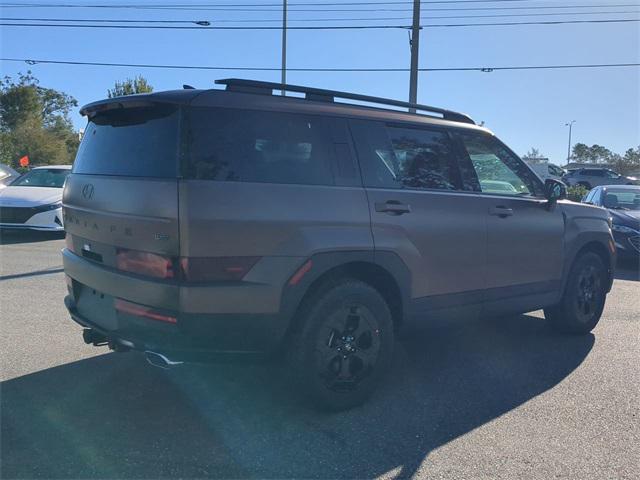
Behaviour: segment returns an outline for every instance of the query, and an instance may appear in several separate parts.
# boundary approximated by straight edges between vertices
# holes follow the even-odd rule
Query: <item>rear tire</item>
[[[578,334],[588,334],[597,324],[601,316],[606,299],[607,277],[607,270],[600,256],[590,251],[579,256],[572,265],[562,299],[559,304],[544,310],[546,319],[552,328],[563,333]]]
[[[299,316],[300,326],[292,336],[292,344],[288,355],[291,370],[295,380],[311,401],[321,408],[335,411],[348,409],[364,403],[374,391],[391,362],[393,352],[394,338],[392,317],[388,306],[377,290],[365,283],[350,279],[321,290],[303,305]]]

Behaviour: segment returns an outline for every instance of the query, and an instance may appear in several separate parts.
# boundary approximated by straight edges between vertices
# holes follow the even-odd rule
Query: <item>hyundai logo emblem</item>
[[[94,190],[94,186],[91,184],[85,184],[82,188],[82,196],[86,199],[91,199],[93,196]]]

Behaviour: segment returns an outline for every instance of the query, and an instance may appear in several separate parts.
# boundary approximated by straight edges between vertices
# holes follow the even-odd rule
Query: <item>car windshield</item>
[[[16,172],[12,169],[6,165],[0,164],[0,180],[13,175],[16,175]]]
[[[606,208],[623,210],[629,210],[640,211],[640,188],[635,189],[607,189],[604,199],[604,205]]]
[[[54,188],[62,188],[64,184],[66,177],[70,173],[70,169],[52,168],[39,168],[30,171],[17,179],[11,186],[49,187]]]

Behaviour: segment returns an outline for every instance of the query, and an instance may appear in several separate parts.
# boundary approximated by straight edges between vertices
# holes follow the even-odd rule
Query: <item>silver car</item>
[[[569,186],[581,185],[588,189],[602,185],[640,185],[640,183],[637,178],[624,176],[612,170],[605,168],[582,168],[571,170],[561,179]]]

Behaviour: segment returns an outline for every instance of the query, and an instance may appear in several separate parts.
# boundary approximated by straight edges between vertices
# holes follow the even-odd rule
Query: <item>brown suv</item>
[[[599,320],[612,279],[614,250],[608,216],[604,209],[563,201],[564,185],[553,179],[544,184],[503,142],[462,114],[432,107],[313,88],[285,86],[304,97],[272,95],[283,85],[243,80],[223,80],[226,90],[183,90],[115,98],[86,105],[81,112],[90,119],[63,196],[67,246],[62,255],[70,292],[65,301],[73,319],[84,327],[85,342],[143,351],[151,363],[165,367],[227,353],[271,352],[282,347],[287,351],[293,374],[313,399],[336,410],[359,404],[371,394],[392,357],[395,330],[405,321],[425,321],[444,313],[500,315],[543,309],[552,327],[569,333],[588,333]],[[409,113],[388,107],[416,108],[421,114]],[[337,99],[366,103],[370,106],[339,103]]]

